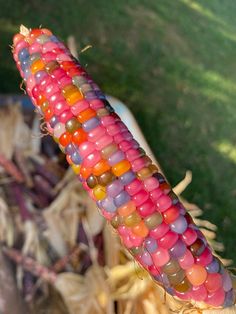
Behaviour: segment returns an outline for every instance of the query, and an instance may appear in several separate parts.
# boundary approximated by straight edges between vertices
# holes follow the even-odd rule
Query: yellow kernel
[[[72,169],[77,176],[80,172],[81,165],[80,167],[80,165],[72,164],[71,168],[72,166]]]
[[[101,186],[102,185],[98,185],[93,189],[93,194],[94,196],[97,200],[101,200],[105,198],[106,196],[106,191],[105,187]]]

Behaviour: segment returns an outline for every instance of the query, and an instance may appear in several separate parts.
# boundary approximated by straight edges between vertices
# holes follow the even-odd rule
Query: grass
[[[222,4],[222,0],[154,0],[146,1],[136,0],[104,1],[67,0],[29,1],[10,0],[1,2],[0,25],[0,74],[1,80],[0,93],[19,92],[19,77],[15,69],[8,46],[13,34],[21,23],[31,27],[42,25],[50,28],[64,40],[72,33],[76,38],[80,49],[89,44],[94,47],[81,54],[81,61],[106,93],[111,94],[121,99],[129,106],[136,117],[149,143],[161,164],[169,180],[173,185],[182,179],[187,168],[193,171],[193,183],[184,193],[184,197],[204,208],[204,217],[217,224],[219,228],[218,240],[223,241],[226,248],[224,256],[236,260],[235,244],[236,230],[235,200],[236,196],[236,109],[235,105],[236,93],[236,25],[235,21],[236,5],[235,0],[227,0]]]

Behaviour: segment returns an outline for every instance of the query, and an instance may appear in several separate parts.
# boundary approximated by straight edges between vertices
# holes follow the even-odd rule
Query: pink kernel
[[[154,204],[151,199],[148,199],[148,200],[139,206],[137,207],[137,211],[140,215],[141,217],[145,217],[150,215],[155,212],[155,208],[156,208]]]
[[[155,188],[154,190],[150,192],[150,195],[154,202],[155,201],[156,201],[163,195],[163,191],[159,188]]]
[[[49,76],[44,77],[42,80],[41,80],[39,85],[41,90],[44,91],[46,90],[46,88],[49,84],[53,84],[53,81],[51,77]]]
[[[35,79],[33,75],[30,75],[28,79],[27,80],[27,89],[28,87],[31,91],[32,90],[36,83]]]
[[[179,292],[175,290],[175,297],[176,295],[179,299],[184,300],[189,300],[191,299],[191,295],[190,292],[186,291],[188,292]]]
[[[106,129],[107,129],[107,133],[112,136],[113,136],[117,135],[120,131],[118,126],[115,124],[113,125],[108,125]]]
[[[191,296],[193,300],[201,302],[202,301],[206,300],[207,296],[207,291],[204,285],[199,285],[201,286],[193,286],[191,292],[190,291],[191,295]]]
[[[35,85],[32,89],[32,94],[34,98],[38,98],[41,93],[41,91],[38,85]]]
[[[125,189],[129,194],[130,195],[132,196],[137,193],[142,189],[143,185],[141,181],[137,179],[134,179],[132,182],[127,185],[126,185]]]
[[[124,152],[125,152],[130,149],[134,147],[133,146],[131,142],[132,141],[124,141],[126,140],[122,141],[123,142],[119,143],[119,148]]]
[[[58,80],[58,84],[62,90],[65,86],[72,84],[72,79],[68,76],[66,75],[62,77]]]
[[[185,270],[191,267],[194,263],[194,259],[192,253],[187,249],[184,255],[178,260],[181,268]]]
[[[168,262],[170,258],[168,251],[168,250],[165,249],[161,247],[160,246],[156,252],[152,254],[152,258],[154,263],[156,267],[160,267],[163,266],[168,263]]]
[[[52,52],[48,52],[44,54],[42,54],[42,58],[43,62],[47,63],[51,61],[54,61],[56,58],[56,54]]]
[[[95,141],[96,149],[101,150],[105,147],[112,143],[113,143],[113,138],[111,136],[107,135],[103,135],[101,138],[97,139],[96,143]]]
[[[54,106],[58,103],[60,102],[64,102],[65,100],[59,91],[58,93],[56,93],[51,96],[50,95],[49,102],[52,106]]]
[[[221,288],[216,291],[208,294],[208,298],[206,300],[207,303],[213,306],[218,307],[222,305],[223,305],[225,297],[225,293],[223,289]]]
[[[31,54],[39,52],[41,52],[41,45],[38,43],[36,42],[32,44],[29,48],[29,53]]]
[[[211,251],[207,246],[200,256],[197,256],[195,262],[197,264],[199,264],[205,267],[205,266],[209,265],[212,261],[213,260],[213,256]]]
[[[161,238],[170,230],[168,225],[164,222],[161,223],[161,224],[154,229],[150,230],[150,236],[155,239],[159,239]]]
[[[146,190],[150,192],[159,187],[159,182],[156,178],[152,177],[150,177],[144,180],[144,186]]]
[[[138,236],[131,233],[130,235],[130,239],[133,245],[133,246],[137,246],[137,247],[142,245],[142,244],[144,240],[143,238]]]
[[[129,131],[128,130],[128,129],[124,123],[120,120],[117,122],[117,125],[119,128],[121,132]]]
[[[178,236],[175,232],[169,231],[162,237],[163,238],[158,239],[158,244],[162,247],[166,249],[168,249],[172,248],[177,241],[178,240]]]
[[[115,120],[116,121],[114,117],[110,115],[106,116],[101,117],[101,124],[106,127],[107,126],[113,124],[115,124]]]
[[[79,147],[79,153],[82,159],[83,158],[84,158],[90,154],[95,150],[95,145],[93,143],[86,141],[82,143]]]
[[[142,169],[146,166],[146,164],[145,160],[141,157],[139,158],[138,158],[131,163],[132,169],[135,172],[137,172]]]
[[[115,135],[114,138],[114,142],[117,144],[121,143],[124,139],[123,135],[120,133],[119,133]]]
[[[45,92],[48,97],[49,97],[54,94],[60,91],[58,87],[57,88],[57,84],[50,84],[46,86]]]
[[[129,228],[123,225],[122,225],[120,226],[119,226],[117,230],[118,230],[119,235],[123,236],[124,235],[129,235],[130,234],[130,230],[128,229]]]
[[[56,115],[59,115],[63,112],[68,109],[68,106],[65,101],[60,101],[56,103],[54,107],[54,111]]]
[[[221,288],[222,284],[222,278],[221,274],[217,273],[209,273],[205,282],[205,286],[209,292],[214,292]]]
[[[186,245],[188,245],[188,246],[192,244],[196,241],[197,237],[197,233],[196,232],[193,228],[189,227],[190,228],[187,228],[185,232],[182,234],[182,238]]]
[[[162,195],[157,201],[156,204],[159,211],[162,212],[169,208],[172,204],[172,201],[170,197],[166,195]]]
[[[65,123],[70,119],[74,116],[73,115],[70,110],[66,110],[62,112],[59,118],[60,122]]]
[[[132,242],[129,235],[125,236],[124,234],[123,236],[121,236],[124,246],[129,249],[130,248],[134,247],[133,246]]]
[[[93,152],[84,158],[83,162],[83,166],[88,167],[93,167],[101,160],[101,156],[99,152],[97,151],[95,151]]]
[[[90,131],[88,133],[88,138],[91,142],[95,142],[105,134],[105,132],[106,132],[104,127],[100,125]]]
[[[89,102],[83,99],[84,100],[81,100],[74,104],[71,108],[71,112],[76,116],[81,112],[87,109],[88,107],[89,109]]]
[[[131,162],[136,159],[140,157],[141,155],[140,151],[136,149],[131,148],[131,150],[130,148],[127,152],[126,150],[126,156],[128,160],[129,161]]]
[[[144,190],[139,191],[138,193],[134,195],[132,199],[137,207],[138,206],[139,206],[148,200],[149,196],[149,194]]]
[[[52,71],[51,76],[51,77],[57,81],[58,81],[67,74],[66,73],[62,68],[56,68],[56,69]]]
[[[90,107],[95,110],[97,111],[99,109],[104,108],[104,104],[101,100],[97,99],[94,99],[90,101]]]

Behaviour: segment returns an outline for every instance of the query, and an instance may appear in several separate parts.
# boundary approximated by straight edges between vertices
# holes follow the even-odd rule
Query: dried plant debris
[[[4,312],[6,308],[11,310],[11,314],[31,313],[70,314],[85,313],[132,314],[200,313],[192,304],[177,300],[166,293],[162,287],[155,284],[146,272],[133,262],[130,255],[120,244],[118,237],[111,227],[107,225],[99,214],[94,204],[84,191],[71,170],[67,168],[64,157],[50,138],[41,134],[41,127],[33,111],[23,115],[20,104],[10,104],[0,108],[0,240],[1,244],[0,259],[0,276],[2,281],[4,277],[4,273],[8,273],[8,282],[11,282],[11,290],[5,285],[0,285],[0,312]],[[203,212],[195,205],[182,200],[184,204],[191,212],[201,229],[215,249],[222,251],[223,245],[215,241],[216,226],[207,221],[196,218]],[[175,193],[180,194],[191,181],[191,173],[187,172],[186,177],[175,187]],[[15,304],[11,304],[12,299],[16,300]]]

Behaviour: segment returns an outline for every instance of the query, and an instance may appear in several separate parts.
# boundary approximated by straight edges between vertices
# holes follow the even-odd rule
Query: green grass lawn
[[[169,180],[173,185],[182,179],[187,169],[193,171],[193,182],[183,194],[189,201],[194,202],[204,209],[204,217],[219,226],[218,239],[224,243],[226,248],[224,256],[236,260],[235,242],[236,236],[236,204],[236,78],[236,2],[232,0],[223,1],[219,0],[151,0],[147,1],[135,0],[118,1],[96,0],[59,0],[35,1],[1,0],[0,27],[0,93],[19,92],[19,78],[12,60],[9,45],[13,34],[21,23],[33,28],[42,25],[51,29],[64,41],[71,33],[75,36],[80,49],[90,44],[94,47],[81,54],[81,61],[106,93],[116,96],[128,105],[136,117],[149,143],[162,166]]]

